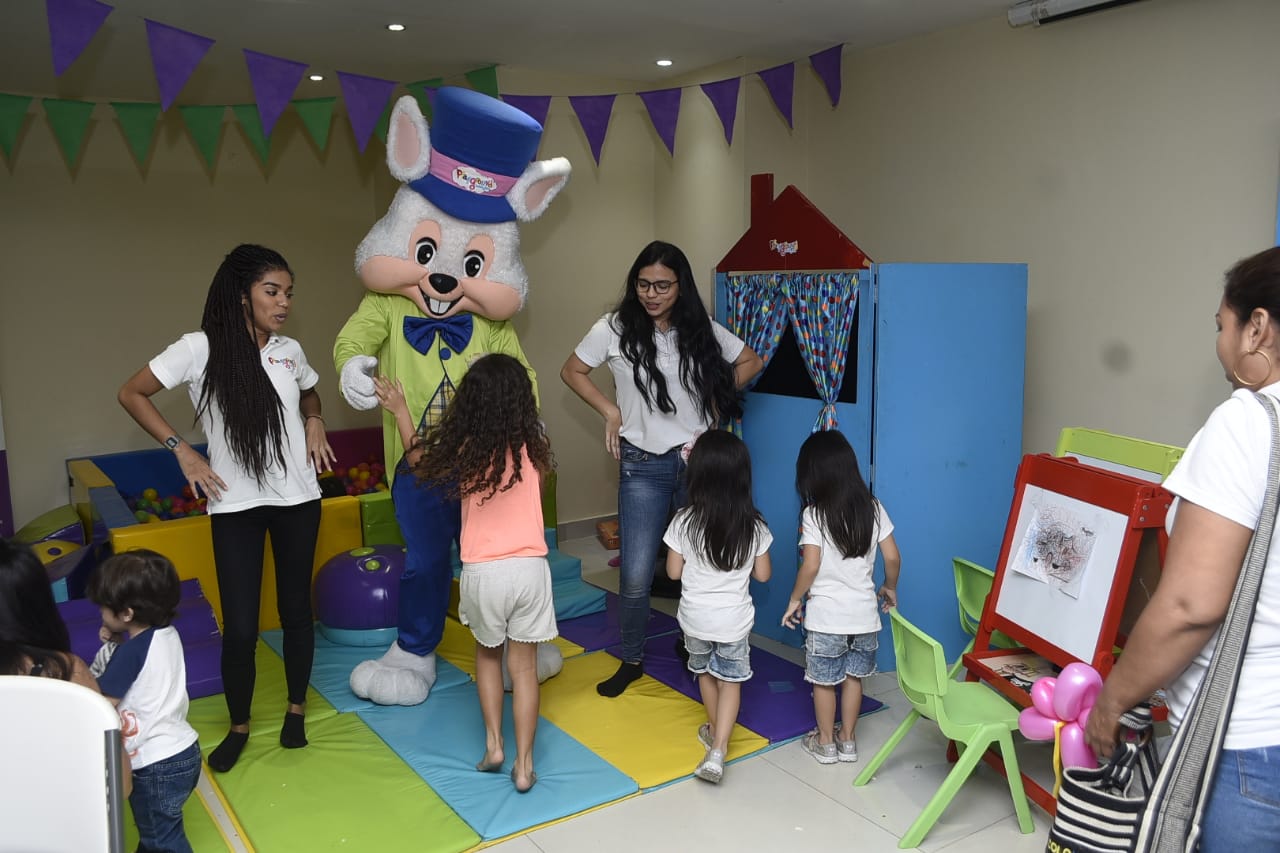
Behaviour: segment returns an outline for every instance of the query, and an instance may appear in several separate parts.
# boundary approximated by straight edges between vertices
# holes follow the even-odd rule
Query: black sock
[[[233,730],[229,732],[222,742],[210,754],[207,760],[211,769],[218,772],[227,772],[235,765],[248,739],[248,732],[238,732]]]
[[[283,747],[291,749],[305,747],[308,743],[305,733],[303,713],[287,712],[285,716],[280,736],[280,742]]]
[[[619,696],[630,684],[643,676],[643,669],[640,663],[622,662],[615,674],[605,681],[597,684],[596,689],[600,695],[611,698]]]

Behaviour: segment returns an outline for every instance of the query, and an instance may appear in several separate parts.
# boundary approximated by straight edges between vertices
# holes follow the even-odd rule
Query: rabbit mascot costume
[[[334,354],[342,396],[354,409],[369,410],[378,406],[373,377],[379,373],[402,383],[410,411],[417,414],[420,434],[436,425],[468,366],[481,355],[504,352],[529,366],[510,321],[525,303],[528,284],[520,254],[518,224],[541,216],[569,178],[570,164],[563,157],[534,162],[543,129],[535,120],[503,102],[471,90],[445,86],[436,93],[431,130],[413,97],[400,97],[390,119],[386,156],[391,174],[402,182],[386,215],[371,228],[356,251],[355,268],[368,291],[337,337]],[[460,504],[443,489],[422,484],[404,465],[404,450],[393,416],[383,412],[384,450],[396,517],[407,548],[407,560],[399,591],[398,639],[381,658],[361,663],[350,674],[352,692],[379,704],[414,705],[425,700],[436,678],[435,650],[442,637],[453,577],[450,547],[460,534]],[[561,655],[555,646],[544,642],[537,651],[540,681],[560,671]]]

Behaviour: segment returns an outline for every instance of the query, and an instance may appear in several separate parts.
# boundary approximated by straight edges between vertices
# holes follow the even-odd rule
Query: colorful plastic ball
[[[399,545],[377,545],[363,547],[340,553],[327,561],[316,575],[314,587],[316,617],[324,627],[346,630],[390,629],[398,624],[399,586],[405,563],[405,548]]]
[[[154,488],[146,488],[142,493],[142,497],[149,501],[156,501],[159,497],[158,491]]]

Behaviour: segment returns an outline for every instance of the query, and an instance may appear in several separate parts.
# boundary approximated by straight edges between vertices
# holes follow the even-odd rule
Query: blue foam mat
[[[638,784],[545,718],[539,718],[534,755],[538,782],[527,794],[517,794],[509,775],[516,754],[510,695],[504,698],[504,736],[508,758],[499,772],[479,773],[474,765],[484,754],[485,735],[476,688],[470,681],[459,684],[452,670],[465,679],[465,673],[442,660],[437,664],[440,680],[450,685],[446,690],[437,685],[427,702],[414,707],[375,707],[359,711],[357,715],[431,787],[469,825],[487,841],[518,833],[635,794]]]
[[[352,670],[360,662],[381,657],[387,649],[383,647],[346,646],[333,643],[321,634],[317,625],[316,632],[316,650],[310,683],[340,714],[377,707],[373,702],[354,696],[349,687],[349,677]],[[463,684],[470,684],[470,676],[437,657],[437,681],[430,694],[433,700],[438,691]],[[262,632],[261,638],[274,651],[283,658],[282,630],[276,629]]]

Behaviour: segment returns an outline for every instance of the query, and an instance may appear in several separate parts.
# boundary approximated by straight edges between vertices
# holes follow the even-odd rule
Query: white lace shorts
[[[549,564],[546,557],[516,557],[481,563],[464,563],[460,583],[459,616],[461,623],[470,627],[478,643],[490,648],[501,646],[508,639],[524,642],[545,642],[558,636],[552,594],[552,584]]]

